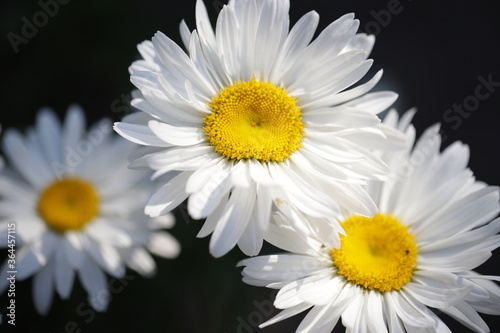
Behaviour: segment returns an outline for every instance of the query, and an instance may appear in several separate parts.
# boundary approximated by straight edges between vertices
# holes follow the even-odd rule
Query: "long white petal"
[[[186,199],[188,195],[185,190],[185,185],[192,172],[182,172],[160,188],[157,192],[155,192],[149,200],[145,209],[145,213],[152,217],[163,215],[175,208],[183,201]]]
[[[210,242],[210,253],[215,257],[219,257],[225,254],[235,246],[240,238],[250,220],[251,213],[254,206],[256,194],[254,187],[245,188],[235,187],[232,191],[229,200],[213,233]]]
[[[46,266],[37,274],[35,276],[33,280],[33,299],[35,307],[38,313],[42,315],[46,315],[50,308],[53,299],[54,291],[53,278],[54,280],[53,271],[53,262],[51,262]]]

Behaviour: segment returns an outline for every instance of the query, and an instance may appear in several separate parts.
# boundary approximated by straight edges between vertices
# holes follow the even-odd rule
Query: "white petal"
[[[32,244],[26,246],[19,250],[17,257],[17,271],[18,269],[17,279],[24,280],[49,262],[54,249],[58,244],[60,240],[50,232],[46,232]]]
[[[373,46],[375,42],[375,36],[373,35],[367,35],[363,33],[358,33],[351,39],[346,47],[341,51],[343,52],[348,51],[354,49],[360,49],[364,51],[368,55],[371,53]]]
[[[449,237],[454,234],[469,230],[475,226],[480,222],[484,223],[484,217],[490,217],[492,212],[498,212],[498,188],[494,187],[487,187],[456,200],[452,201],[452,204],[442,211],[430,217],[418,227],[421,229],[425,226],[427,230],[432,229],[434,235],[438,235],[442,238]],[[434,223],[431,229],[429,225],[430,221],[440,221],[440,223]],[[429,241],[433,238],[428,238],[427,241]]]
[[[388,333],[383,312],[383,296],[379,293],[373,290],[368,293],[367,298],[365,303],[364,310],[366,314],[366,318],[367,326],[369,329],[373,328],[375,332]]]
[[[33,280],[33,299],[35,307],[38,313],[42,315],[46,315],[50,308],[53,298],[54,293],[53,280],[53,262],[51,261],[48,265],[43,268],[38,274],[36,274]]]
[[[500,231],[500,219],[496,219],[487,225],[455,236],[444,239],[436,240],[432,242],[422,242],[419,246],[419,252],[432,254],[432,256],[451,256],[466,255],[477,250],[492,250],[499,246],[498,245],[495,235]]]
[[[465,302],[462,302],[452,307],[439,309],[443,312],[447,314],[469,328],[477,332],[486,333],[490,331],[487,325],[483,319],[479,315],[470,305]]]
[[[44,233],[48,230],[47,225],[41,221],[39,216],[28,216],[22,219],[22,223],[19,223],[16,225],[18,229],[19,235],[24,243],[29,243],[33,242],[35,238],[40,237],[38,236]],[[9,202],[5,202],[12,207],[19,209],[18,212],[25,210],[26,206],[21,203],[18,205],[12,204]],[[1,211],[7,213],[7,209]]]
[[[304,60],[310,61],[310,58],[317,60],[323,59],[337,55],[346,45],[352,38],[354,36],[359,25],[359,21],[354,20],[354,14],[350,13],[344,15],[330,24],[319,35],[307,48],[302,56]]]
[[[164,81],[158,82],[158,77],[155,73],[152,77],[145,72],[140,72],[131,76],[131,82],[141,89],[142,97],[134,99],[130,102],[132,106],[150,115],[154,118],[158,119],[175,126],[196,126],[203,127],[203,116],[191,106],[185,106],[185,101],[181,98],[177,96],[166,96],[166,93],[158,91],[157,84],[165,85]],[[177,104],[173,104],[172,99],[180,99]],[[148,77],[154,82],[148,82]]]
[[[403,293],[398,293],[390,292],[386,294],[386,300],[390,301],[390,306],[395,310],[400,319],[404,322],[416,327],[430,327],[434,326],[434,319],[430,318],[422,309],[424,306],[417,303],[410,298],[409,298]]]
[[[308,309],[313,306],[311,304],[303,303],[292,307],[288,308],[282,311],[271,319],[267,321],[260,325],[258,327],[262,328],[266,327],[275,323],[291,317]]]
[[[60,148],[61,138],[61,127],[60,123],[52,109],[43,109],[38,112],[37,119],[36,129],[37,135],[40,141],[40,145],[43,149],[43,153],[48,161],[62,162],[62,157]]]
[[[65,299],[69,298],[70,293],[73,286],[75,272],[71,266],[68,262],[63,252],[60,249],[56,254],[54,269],[55,288],[61,298]]]
[[[265,286],[272,283],[283,282],[290,282],[304,277],[312,273],[316,272],[325,268],[317,259],[309,256],[305,256],[288,254],[276,255],[260,256],[243,260],[237,265],[241,266],[244,265],[245,267],[242,272],[243,276],[253,278],[260,283],[257,285]]]
[[[66,257],[67,262],[74,268],[72,269],[78,269],[83,262],[84,258],[84,252],[82,243],[81,238],[79,234],[75,232],[68,231],[62,241],[61,247]]]
[[[249,174],[253,181],[261,185],[270,186],[277,185],[277,181],[272,178],[267,165],[253,159],[248,160],[249,170]]]
[[[209,234],[213,232],[219,220],[223,213],[228,201],[230,192],[228,190],[221,198],[217,206],[214,204],[215,208],[206,219],[202,227],[198,233],[196,237],[200,238],[208,236]]]
[[[366,323],[366,319],[363,313],[367,296],[360,292],[359,291],[359,287],[355,286],[354,289],[358,289],[358,293],[354,294],[348,305],[342,315],[342,324],[348,329],[354,332],[360,332],[366,333],[366,329],[365,327]]]
[[[236,75],[239,71],[238,65],[237,52],[233,51],[235,45],[239,45],[237,33],[236,29],[234,27],[238,26],[233,8],[227,5],[220,13],[217,19],[216,28],[216,45],[220,57],[220,61],[223,66],[225,71],[231,79],[235,79]]]
[[[335,204],[332,200],[324,195],[320,195],[314,186],[319,185],[320,184],[308,183],[311,179],[303,178],[295,172],[295,170],[283,164],[280,165],[269,162],[268,167],[272,177],[282,184],[288,184],[284,190],[287,197],[298,209],[307,214],[313,216],[332,216],[336,213]]]
[[[264,186],[257,186],[257,197],[256,206],[254,210],[255,215],[252,219],[256,222],[258,230],[262,233],[268,229],[271,218],[271,212],[273,205],[273,195],[272,190]]]
[[[173,258],[177,257],[180,252],[180,245],[178,241],[170,234],[166,232],[162,231],[158,231],[151,234],[150,240],[148,246],[149,251],[155,254],[165,258]]]
[[[491,252],[484,250],[475,252],[467,255],[448,257],[444,257],[436,253],[421,254],[418,260],[419,261],[418,265],[420,269],[425,270],[452,271],[465,271],[476,268],[478,266],[483,263],[491,257]]]
[[[106,280],[105,276],[101,270],[90,258],[86,257],[84,260],[83,264],[78,270],[79,278],[83,286],[89,295],[89,302],[92,307],[97,311],[101,312],[106,310],[111,297],[109,292],[106,286]]]
[[[136,271],[142,275],[146,277],[151,277],[155,274],[156,270],[156,265],[154,260],[148,252],[144,248],[140,247],[136,247],[131,250],[127,258],[127,265],[132,269]]]
[[[206,188],[207,184],[205,183],[211,183],[212,186],[208,188],[214,188],[225,180],[229,174],[230,167],[226,161],[222,159],[212,165],[208,165],[195,171],[190,177],[186,185],[186,192],[190,193],[196,192],[203,188]]]
[[[25,141],[19,132],[8,128],[3,135],[3,148],[9,160],[13,165],[23,176],[31,184],[37,189],[41,189],[53,179],[53,175],[49,167],[48,167],[39,150],[29,146]]]
[[[254,72],[257,79],[267,79],[270,70],[275,60],[277,55],[281,51],[288,32],[289,26],[288,8],[289,6],[288,2],[280,2],[271,1],[262,3],[261,12],[256,31],[256,37],[255,44],[251,47],[254,58],[254,62],[252,70]]]
[[[332,302],[332,304],[324,306],[314,306],[305,317],[302,321],[297,329],[297,333],[301,332],[304,333],[313,331],[320,333],[330,333],[333,329],[337,323],[342,313],[345,308],[343,305],[339,306],[335,306],[335,302]]]
[[[76,147],[80,140],[81,136],[85,129],[86,125],[84,114],[82,108],[76,105],[71,105],[68,109],[63,127],[62,134],[62,146],[65,154],[70,148],[72,149]],[[66,159],[66,165],[68,162]]]
[[[308,225],[308,221],[303,216],[292,210],[287,214],[289,215],[277,214],[273,215],[274,221],[270,224],[265,236],[265,240],[277,247],[286,251],[299,254],[305,254],[309,253],[311,249],[315,250],[319,249],[322,245],[319,241],[310,236],[310,232],[307,228],[301,232],[297,232],[296,224]]]
[[[250,216],[254,206],[256,196],[255,192],[255,188],[252,186],[248,188],[242,188],[238,187],[234,188],[220,219],[217,224],[210,240],[210,253],[215,257],[219,257],[224,255],[236,245],[247,225],[250,219]]]
[[[332,279],[331,276],[332,272],[329,270],[323,270],[296,281],[292,281],[281,289],[278,293],[274,305],[279,308],[286,308],[297,305],[303,302],[320,305],[325,305],[331,302],[339,295],[342,290],[342,283],[339,283],[338,279]]]
[[[319,109],[316,109],[303,115],[304,122],[310,122],[321,125],[332,125],[336,127],[345,127],[350,128],[374,126],[380,123],[380,119],[376,115],[363,111],[359,111],[355,109],[346,108],[342,110],[336,110],[332,108],[323,108]]]
[[[119,278],[123,277],[125,273],[125,269],[123,261],[117,249],[107,243],[103,243],[97,242],[89,238],[83,238],[86,251],[99,267],[104,270],[109,274],[115,277]],[[79,267],[80,269],[83,267]]]
[[[171,145],[182,146],[189,146],[193,145],[198,144],[206,140],[205,136],[205,132],[202,128],[173,126],[169,124],[152,120],[147,123],[152,132],[159,138],[165,142]]]
[[[103,243],[108,243],[115,246],[122,247],[127,247],[132,245],[132,239],[130,235],[126,232],[118,227],[120,226],[116,226],[115,227],[117,220],[119,224],[119,219],[113,219],[109,221],[104,218],[97,218],[90,222],[85,229],[85,233],[92,238],[97,241]]]
[[[156,136],[149,126],[131,123],[123,122],[118,122],[114,124],[114,130],[118,133],[123,137],[135,143],[143,145],[159,147],[167,147],[172,145],[160,139],[157,135]],[[137,114],[143,115],[142,112]]]
[[[391,91],[380,91],[378,92],[369,93],[361,97],[351,101],[343,104],[339,107],[345,108],[352,107],[356,109],[366,111],[375,114],[377,114],[385,110],[395,102],[398,96],[399,95]]]
[[[253,256],[257,255],[262,247],[263,243],[263,231],[259,227],[259,221],[255,218],[256,214],[256,209],[255,207],[248,223],[245,230],[237,243],[241,251],[249,256]]]
[[[157,32],[152,40],[155,49],[159,59],[162,63],[169,71],[171,73],[173,73],[180,68],[182,68],[182,75],[192,83],[196,85],[196,89],[201,91],[206,96],[212,96],[217,94],[203,76],[199,75],[199,73],[192,62],[182,49],[174,42],[169,38],[160,32]]]
[[[207,10],[202,0],[197,0],[195,9],[196,17],[196,22],[197,30],[201,40],[207,45],[215,46],[215,36],[213,28],[209,18]]]
[[[316,12],[312,11],[303,16],[298,20],[290,31],[279,58],[278,58],[276,66],[273,73],[270,77],[272,82],[279,81],[281,76],[285,73],[310,42],[314,35],[319,21],[319,16]]]
[[[210,153],[213,152],[213,147],[206,145],[197,145],[186,149],[183,147],[173,147],[166,150],[156,151],[144,154],[142,157],[135,161],[129,166],[132,168],[140,168],[144,167],[158,170],[156,174],[164,174],[173,170],[194,170],[214,163],[214,155]]]
[[[331,96],[331,97],[328,101],[330,105],[337,105],[358,97],[364,94],[372,89],[378,82],[381,78],[384,70],[379,70],[369,81],[356,87]]]
[[[207,168],[210,172],[211,176],[209,180],[201,184],[202,188],[191,194],[188,200],[188,206],[189,214],[195,219],[200,219],[209,216],[219,205],[222,201],[222,199],[229,191],[232,185],[231,179],[227,170],[216,164],[213,168]]]
[[[168,229],[172,228],[175,224],[176,220],[175,219],[175,215],[173,214],[167,214],[165,215],[150,219],[149,223],[149,227],[152,229],[160,229],[164,228]]]
[[[384,312],[387,323],[388,329],[389,327],[390,332],[404,332],[404,326],[395,309],[389,299],[392,296],[388,295],[391,293],[385,293],[383,296],[384,300],[383,301]]]
[[[311,95],[311,98],[307,100],[303,99],[303,105],[301,102],[301,107],[308,108],[321,107],[333,105],[337,99],[336,96],[342,91],[359,81],[369,70],[373,62],[372,60],[367,60],[357,65],[355,61],[349,65],[351,67],[358,66],[349,71],[345,70],[349,74],[339,78],[323,88],[322,94],[315,95]],[[323,77],[323,80],[327,80],[327,77]]]
[[[189,196],[188,195],[185,190],[185,185],[191,174],[191,172],[182,172],[160,188],[157,192],[155,192],[149,200],[145,209],[145,213],[152,217],[163,215],[167,213],[176,207]]]
[[[249,164],[247,161],[241,160],[232,166],[231,170],[231,174],[232,182],[233,186],[238,187],[247,188],[251,186],[252,182],[251,183],[251,178],[249,172]]]

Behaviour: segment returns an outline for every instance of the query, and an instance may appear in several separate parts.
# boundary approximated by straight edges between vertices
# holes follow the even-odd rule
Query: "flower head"
[[[173,170],[181,172],[152,196],[146,207],[147,214],[157,216],[170,211],[188,197],[188,213],[195,219],[207,218],[199,237],[211,235],[210,251],[215,256],[224,255],[237,244],[247,255],[256,255],[259,251],[270,220],[273,202],[284,200],[291,202],[304,212],[313,216],[328,216],[338,211],[338,202],[363,215],[372,215],[378,210],[362,186],[368,179],[383,179],[388,171],[386,165],[373,153],[373,149],[388,150],[402,147],[403,141],[398,132],[382,124],[377,115],[396,100],[396,94],[387,91],[365,94],[381,79],[381,71],[367,82],[351,89],[369,70],[372,61],[367,59],[374,43],[374,37],[356,33],[360,24],[350,13],[333,22],[312,42],[319,18],[316,12],[307,13],[289,30],[289,0],[256,0],[232,1],[220,11],[214,31],[202,0],[196,3],[197,29],[191,32],[183,21],[181,25],[181,34],[187,53],[161,32],[138,46],[143,59],[133,63],[130,69],[132,82],[140,91],[131,104],[143,111],[124,118],[115,128],[123,137],[144,146],[132,166],[154,169],[157,176]]]
[[[4,161],[2,156],[0,154],[0,170],[2,169],[4,165]],[[1,126],[0,124],[0,126],[0,134],[2,129]]]
[[[73,106],[68,109],[65,121],[62,126],[51,110],[44,109],[39,112],[36,127],[28,129],[26,137],[15,130],[9,129],[4,133],[3,146],[8,164],[0,173],[0,232],[7,235],[9,230],[15,230],[17,279],[23,280],[33,276],[33,295],[35,307],[39,313],[45,314],[49,311],[55,290],[63,300],[69,297],[76,275],[89,295],[89,304],[98,311],[105,311],[109,297],[105,273],[117,278],[123,277],[127,266],[148,277],[155,272],[156,265],[149,252],[169,259],[178,255],[180,245],[172,236],[161,229],[171,227],[175,221],[172,215],[152,219],[143,214],[142,210],[155,185],[148,180],[149,172],[129,171],[127,156],[134,148],[133,144],[121,138],[112,135],[111,120],[104,119],[97,123],[87,132],[85,128],[84,114],[79,107]],[[2,277],[0,284],[0,290],[5,290],[8,280]],[[0,245],[4,247],[10,246],[6,237],[2,237]],[[2,269],[2,274],[10,270],[5,262]]]
[[[284,311],[263,325],[263,327],[310,309],[296,332],[330,332],[341,318],[348,332],[451,332],[431,309],[436,309],[452,317],[476,332],[489,332],[488,327],[478,313],[500,315],[500,288],[492,281],[500,281],[500,277],[480,275],[472,270],[490,258],[492,250],[500,246],[500,218],[494,219],[500,210],[498,188],[476,181],[467,166],[469,154],[468,147],[457,141],[440,153],[440,138],[438,126],[433,126],[424,133],[412,150],[383,156],[394,172],[387,182],[370,181],[368,190],[380,208],[380,212],[369,219],[347,209],[336,217],[344,230],[338,241],[330,235],[339,233],[328,221],[310,220],[304,223],[305,217],[288,205],[282,206],[269,230],[268,240],[276,246],[291,253],[265,256],[243,260],[243,280],[249,284],[279,289],[274,305]],[[412,147],[416,130],[409,124],[413,113],[407,113],[399,122],[393,110],[386,119],[387,123],[405,132]]]

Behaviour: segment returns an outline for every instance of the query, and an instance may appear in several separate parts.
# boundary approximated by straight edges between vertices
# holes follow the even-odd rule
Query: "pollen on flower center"
[[[38,203],[38,212],[49,227],[58,232],[64,232],[68,230],[80,230],[98,214],[99,198],[93,186],[87,182],[74,178],[69,178],[56,181],[43,190],[40,195]]]
[[[301,110],[294,98],[288,95],[285,90],[270,83],[253,80],[237,83],[221,90],[218,96],[214,97],[209,105],[212,110],[211,114],[204,118],[204,127],[208,140],[217,152],[229,159],[237,160],[254,158],[262,162],[277,161],[284,161],[296,150],[300,148],[303,135],[303,124],[301,116]]]
[[[341,245],[339,249],[332,249],[330,253],[334,263],[338,270],[338,274],[343,276],[349,281],[368,289],[372,289],[384,292],[401,289],[405,284],[411,280],[416,264],[418,249],[414,237],[408,230],[406,226],[402,224],[394,217],[376,213],[373,218],[354,216],[341,223],[347,236],[341,235]]]

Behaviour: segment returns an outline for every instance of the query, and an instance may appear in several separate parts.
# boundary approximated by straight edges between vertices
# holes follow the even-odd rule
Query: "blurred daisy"
[[[4,165],[4,161],[2,156],[0,154],[0,169],[2,169]],[[2,129],[1,126],[0,124],[0,126],[0,134]]]
[[[179,252],[179,243],[161,228],[173,226],[174,220],[172,214],[154,220],[143,214],[142,210],[153,189],[147,173],[129,170],[127,156],[135,146],[126,140],[112,136],[111,120],[103,119],[86,132],[83,112],[79,107],[73,106],[68,109],[65,122],[61,125],[52,110],[43,109],[39,112],[35,128],[30,128],[25,137],[15,130],[7,129],[4,134],[3,147],[8,164],[0,174],[0,232],[5,235],[9,225],[15,224],[17,243],[15,267],[8,267],[6,262],[2,268],[2,274],[8,271],[17,270],[16,279],[21,280],[33,276],[33,297],[36,310],[43,315],[49,311],[55,290],[63,300],[69,298],[76,274],[89,296],[89,304],[98,311],[106,310],[109,299],[108,284],[105,273],[117,278],[123,277],[127,266],[146,276],[152,275],[155,271],[155,263],[149,252],[167,258],[176,257]],[[5,291],[8,281],[3,277],[0,282],[0,292]],[[1,246],[7,247],[7,237],[1,237]]]
[[[347,211],[340,218],[345,234],[340,237],[340,246],[332,243],[330,235],[338,231],[325,223],[303,223],[298,213],[292,209],[282,209],[269,229],[269,239],[272,244],[292,253],[264,256],[243,260],[243,280],[249,284],[279,289],[274,305],[284,311],[260,326],[266,326],[312,308],[299,325],[297,332],[331,332],[341,317],[347,332],[450,332],[447,326],[429,308],[437,309],[477,332],[489,332],[488,327],[478,313],[500,315],[500,288],[492,281],[499,281],[499,276],[482,276],[472,270],[486,261],[500,244],[500,218],[493,220],[499,212],[499,192],[497,187],[488,186],[475,180],[467,165],[469,154],[467,146],[456,142],[440,153],[440,138],[437,125],[425,132],[412,150],[400,155],[386,156],[393,167],[394,177],[384,183],[371,183],[369,190],[380,207],[380,212],[370,219]],[[408,112],[398,124],[412,144],[415,134],[414,128],[409,124],[412,114]],[[398,127],[397,114],[393,110],[388,117],[386,122]],[[288,214],[294,214],[293,226],[290,221]]]
[[[203,1],[199,0],[196,5],[196,30],[191,32],[183,21],[180,30],[187,53],[161,32],[137,46],[144,60],[134,62],[130,68],[132,82],[141,92],[131,103],[143,112],[127,116],[114,128],[124,137],[142,146],[132,167],[154,169],[159,176],[175,169],[181,172],[152,196],[146,207],[146,214],[157,217],[171,210],[188,197],[188,213],[195,219],[208,218],[198,236],[203,237],[212,233],[210,252],[216,257],[224,255],[236,245],[247,255],[256,255],[262,246],[263,234],[269,224],[273,200],[287,200],[312,216],[328,216],[338,211],[335,201],[362,215],[372,216],[378,209],[361,186],[369,179],[384,179],[388,168],[372,151],[376,149],[399,149],[403,141],[400,133],[381,124],[377,114],[393,103],[397,96],[391,92],[366,93],[381,79],[381,70],[370,81],[349,90],[345,90],[357,83],[371,67],[372,61],[367,59],[374,43],[374,37],[356,33],[360,24],[353,14],[347,14],[331,24],[311,43],[320,18],[316,12],[307,13],[289,30],[289,0],[260,0],[232,1],[220,11],[214,32]]]

